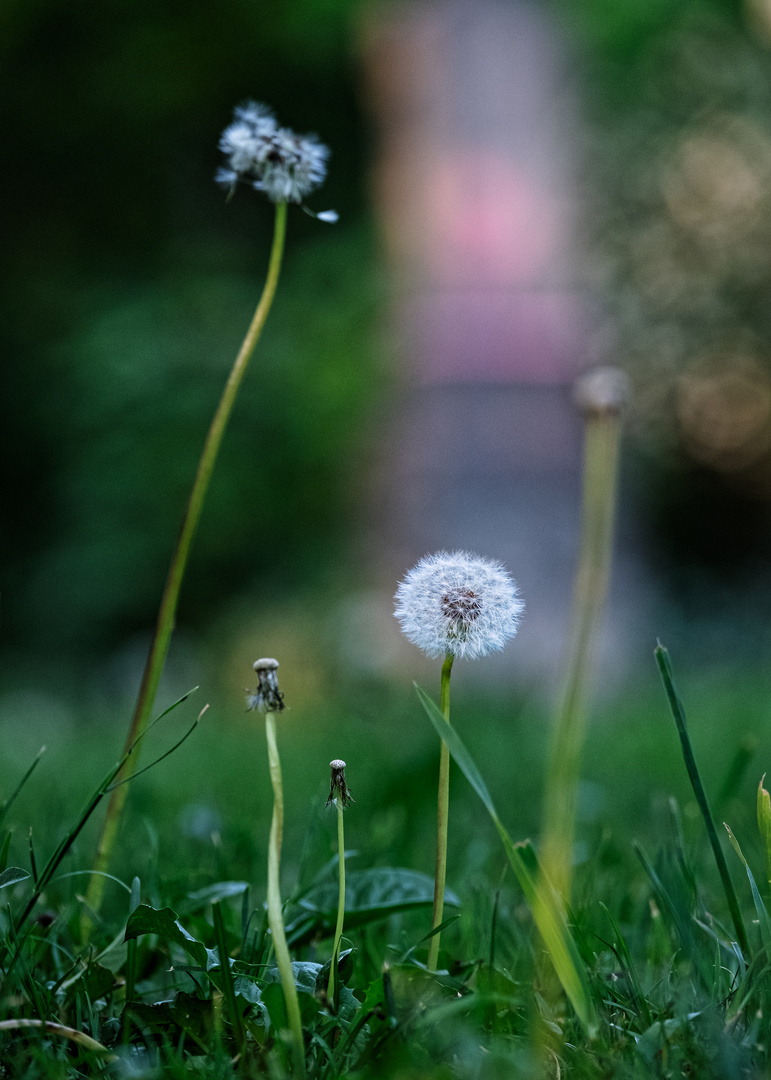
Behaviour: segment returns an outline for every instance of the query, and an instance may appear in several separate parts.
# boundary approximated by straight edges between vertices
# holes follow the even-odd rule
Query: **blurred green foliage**
[[[354,94],[356,3],[345,0],[280,5],[124,2],[99,6],[37,0],[0,10],[0,136],[11,160],[2,175],[4,289],[0,301],[0,411],[5,449],[0,473],[6,526],[0,539],[5,643],[15,654],[53,652],[61,659],[108,649],[127,632],[150,626],[208,422],[263,285],[273,210],[258,194],[240,189],[230,205],[213,182],[219,134],[238,102],[250,97],[271,104],[282,123],[316,133],[332,148],[329,180],[312,205],[339,209],[342,223],[334,229],[291,211],[287,258],[276,304],[227,435],[197,542],[179,617],[190,625],[267,571],[291,568],[292,577],[319,569],[350,508],[350,477],[378,380],[371,340],[379,290],[363,197],[366,131]]]
[[[133,0],[88,7],[70,0],[8,0],[0,9],[0,136],[9,162],[1,174],[3,291],[0,295],[0,416],[5,444],[0,468],[5,526],[0,536],[4,644],[10,660],[56,654],[63,662],[105,650],[151,623],[203,435],[263,280],[272,208],[244,189],[229,204],[214,183],[218,138],[236,103],[249,97],[271,103],[283,123],[317,134],[332,147],[330,176],[313,206],[338,208],[342,222],[333,229],[291,213],[287,263],[278,298],[224,445],[181,601],[180,622],[198,627],[238,592],[278,572],[285,587],[310,579],[343,550],[359,451],[383,379],[372,344],[381,287],[366,200],[368,131],[359,98],[356,44],[359,22],[371,13],[364,0],[295,0],[277,5]],[[752,475],[698,460],[677,416],[678,379],[705,341],[749,330],[755,363],[770,371],[771,196],[762,195],[752,244],[712,229],[673,220],[666,185],[691,134],[706,134],[759,173],[767,194],[766,143],[771,146],[771,59],[752,0],[691,0],[684,4],[558,0],[553,6],[572,40],[592,133],[586,154],[591,226],[595,241],[594,284],[600,280],[615,338],[613,356],[641,374],[638,401],[657,465],[647,465],[650,521],[668,543],[680,585],[682,562],[762,570],[769,534],[769,454]]]
[[[702,614],[717,586],[752,602],[771,588],[771,320],[768,299],[771,289],[771,24],[766,6],[751,0],[694,0],[681,4],[595,1],[584,5],[560,5],[589,52],[584,53],[586,105],[590,120],[586,156],[587,222],[593,245],[590,277],[605,306],[604,356],[629,368],[636,385],[632,431],[640,458],[636,476],[641,526],[655,552],[656,573],[665,572],[668,591],[692,613]]]

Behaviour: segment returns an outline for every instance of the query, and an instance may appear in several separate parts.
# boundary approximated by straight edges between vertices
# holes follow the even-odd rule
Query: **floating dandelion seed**
[[[279,663],[274,658],[264,658],[255,662],[253,666],[258,678],[258,686],[255,692],[247,690],[247,711],[257,710],[263,713],[283,711],[286,707],[283,700],[284,696],[278,687],[277,670]]]
[[[516,584],[500,563],[463,551],[451,552],[441,551],[424,558],[409,571],[397,588],[395,614],[407,638],[431,657],[450,656],[472,659],[500,649],[516,633],[524,604],[519,597]]]
[[[233,122],[223,131],[219,146],[227,160],[227,164],[219,169],[216,175],[217,182],[233,191],[239,181],[246,182],[257,190],[265,193],[271,201],[302,204],[303,198],[322,184],[325,178],[329,149],[313,135],[299,136],[289,128],[279,127],[271,110],[262,104],[247,102],[235,109]],[[333,210],[311,215],[327,222],[336,221],[337,217]]]

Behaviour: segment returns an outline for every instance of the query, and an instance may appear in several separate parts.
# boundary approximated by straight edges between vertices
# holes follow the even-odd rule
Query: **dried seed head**
[[[263,658],[254,662],[253,668],[256,672],[274,670],[279,667],[279,662],[272,658]]]
[[[281,712],[286,707],[283,700],[284,696],[280,691],[278,686],[277,671],[279,664],[277,660],[270,658],[263,658],[256,661],[253,666],[257,675],[258,683],[257,689],[253,692],[247,690],[247,711],[257,710],[263,713],[272,712]]]
[[[471,659],[498,650],[516,633],[524,604],[518,596],[517,586],[501,564],[463,551],[452,552],[440,551],[423,559],[409,571],[397,588],[395,614],[407,638],[432,657],[452,655]]]
[[[588,371],[577,380],[574,389],[574,398],[578,407],[586,416],[590,416],[621,412],[631,396],[631,383],[628,375],[620,369],[610,366],[601,366]]]
[[[346,784],[345,775],[346,762],[341,759],[334,759],[330,762],[331,776],[331,782],[330,793],[326,805],[328,806],[338,798],[344,810],[350,803],[355,801],[349,789]]]
[[[220,140],[220,149],[226,157],[227,164],[219,169],[216,178],[218,182],[232,191],[239,181],[246,182],[275,202],[302,203],[304,197],[324,182],[329,151],[314,135],[299,136],[289,129],[279,127],[271,111],[266,106],[253,102],[247,102],[235,109],[233,122],[225,129]],[[327,216],[321,220],[332,220]]]

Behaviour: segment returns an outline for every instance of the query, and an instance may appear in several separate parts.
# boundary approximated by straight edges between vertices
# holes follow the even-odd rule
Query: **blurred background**
[[[5,153],[0,312],[2,452],[1,779],[17,775],[43,741],[65,761],[112,762],[124,737],[170,556],[208,422],[262,286],[272,226],[272,207],[244,188],[229,202],[213,182],[219,135],[241,100],[267,101],[282,122],[331,146],[329,180],[309,203],[341,214],[334,228],[292,210],[280,292],[231,420],[188,568],[161,705],[198,683],[200,703],[211,702],[208,732],[185,747],[158,781],[137,782],[136,806],[148,812],[165,802],[174,827],[189,837],[219,835],[235,776],[249,817],[268,805],[261,745],[252,762],[238,757],[255,724],[241,712],[255,657],[277,655],[289,704],[286,739],[318,757],[291,765],[318,796],[329,757],[358,755],[359,777],[374,776],[396,741],[417,726],[415,749],[394,754],[395,775],[379,787],[369,836],[419,843],[399,792],[426,777],[430,805],[436,747],[412,700],[411,679],[433,688],[439,673],[399,636],[390,598],[402,573],[429,550],[464,546],[504,561],[519,582],[528,608],[518,639],[502,654],[457,673],[459,700],[486,701],[500,724],[478,749],[493,776],[506,776],[496,746],[507,729],[535,764],[524,802],[537,807],[540,752],[568,622],[579,518],[581,425],[572,403],[572,382],[588,365],[611,362],[627,370],[635,387],[625,446],[617,549],[597,699],[618,718],[612,695],[632,686],[635,700],[658,700],[650,647],[661,635],[713,709],[725,699],[709,683],[732,664],[754,665],[753,686],[736,704],[736,731],[768,729],[765,699],[771,558],[771,8],[766,1],[445,0],[392,4],[347,0],[285,0],[281,4],[128,1],[88,7],[70,0],[7,0],[0,11],[0,132]],[[93,782],[68,766],[48,777],[49,810]]]

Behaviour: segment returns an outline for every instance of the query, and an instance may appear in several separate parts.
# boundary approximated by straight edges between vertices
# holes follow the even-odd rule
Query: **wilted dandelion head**
[[[463,551],[449,552],[441,551],[425,557],[409,571],[397,588],[395,614],[407,638],[431,657],[451,655],[471,659],[502,649],[506,641],[516,633],[524,604],[519,598],[516,584],[500,563]]]
[[[278,685],[277,671],[279,664],[274,658],[264,658],[255,662],[253,666],[258,678],[258,686],[255,692],[247,691],[247,711],[256,710],[264,713],[271,712],[281,712],[286,707],[283,700],[284,696],[280,691]]]
[[[272,202],[302,203],[304,197],[324,182],[329,149],[313,135],[300,136],[287,128],[279,127],[271,111],[266,106],[253,102],[246,102],[236,108],[233,121],[222,134],[219,145],[228,162],[217,171],[217,182],[233,190],[238,181],[242,181],[265,193]],[[327,211],[321,220],[332,220]]]
[[[331,782],[330,793],[326,805],[328,806],[338,798],[344,810],[350,803],[355,801],[350,790],[347,786],[345,776],[346,762],[341,759],[334,759],[330,762],[331,778]]]
[[[574,388],[574,399],[580,410],[587,416],[593,416],[620,412],[628,402],[631,394],[631,383],[629,377],[623,370],[610,366],[600,366],[585,372],[577,381]]]

